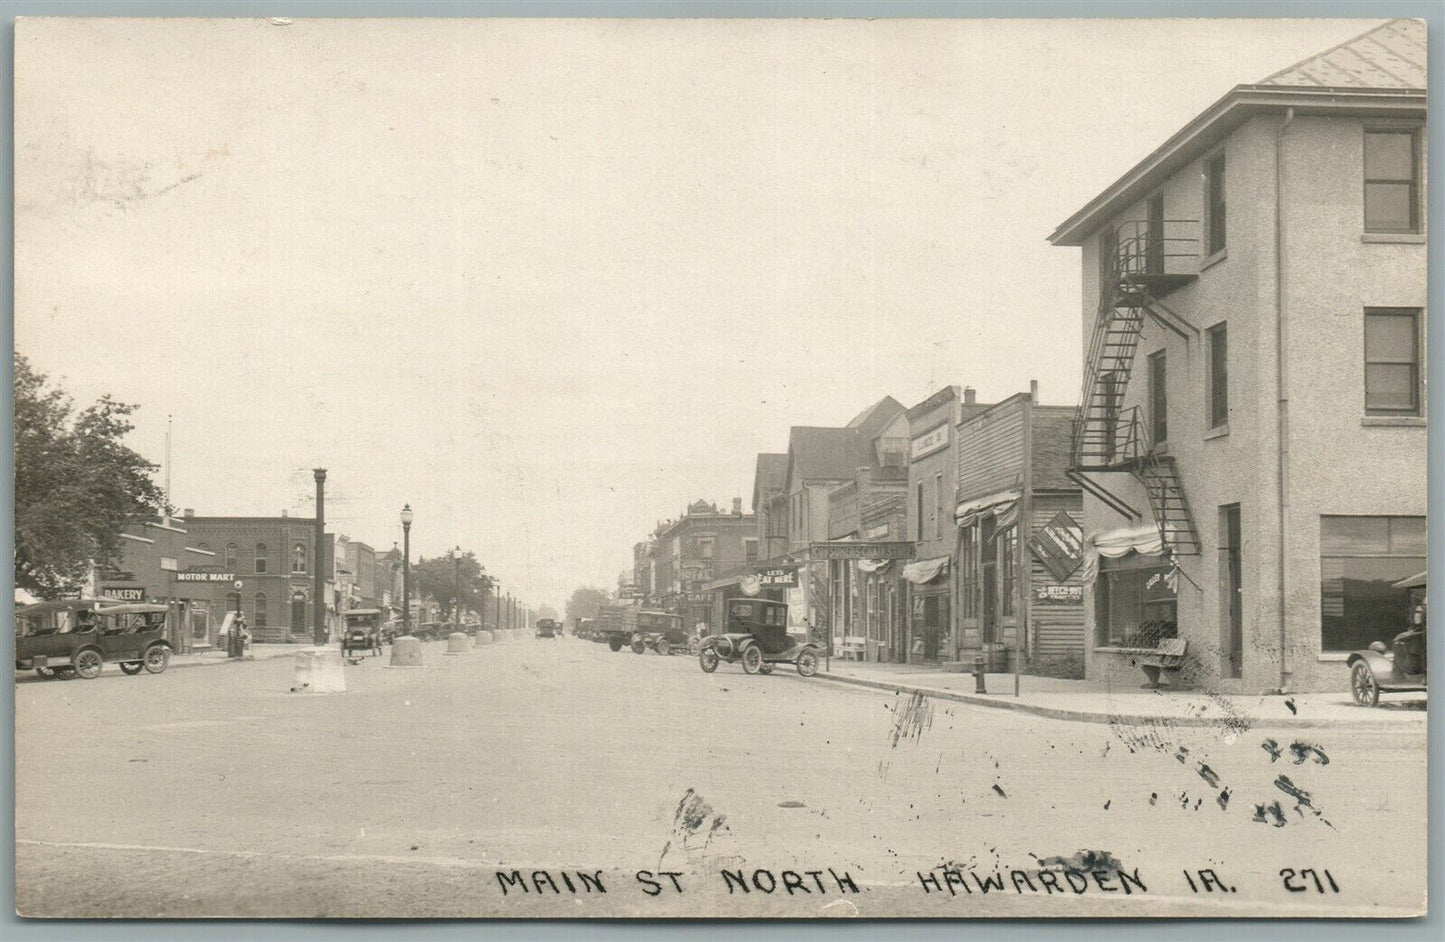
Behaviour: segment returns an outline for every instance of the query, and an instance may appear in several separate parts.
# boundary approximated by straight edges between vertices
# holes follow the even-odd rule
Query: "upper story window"
[[[916,486],[916,524],[915,539],[920,540],[924,540],[925,500],[925,483],[921,481]]]
[[[712,559],[714,555],[714,537],[698,537],[696,540],[696,548],[700,557],[704,559]]]
[[[1221,322],[1207,330],[1208,386],[1207,409],[1210,429],[1222,428],[1228,424],[1229,416],[1227,323]]]
[[[750,562],[756,561],[758,557],[758,540],[750,538],[744,540],[745,556],[745,561]]]
[[[1364,347],[1365,355],[1365,410],[1367,414],[1398,415],[1420,415],[1420,313],[1419,309],[1370,308],[1365,311]]]
[[[1417,129],[1378,129],[1365,131],[1364,152],[1364,227],[1367,232],[1394,233],[1420,233],[1420,175],[1419,134]]]
[[[1167,352],[1161,349],[1148,357],[1148,379],[1150,403],[1150,430],[1153,443],[1157,445],[1166,441],[1168,436],[1167,415]]]
[[[237,565],[239,549],[235,543],[228,543],[225,548],[224,555],[224,564],[226,569],[233,571]]]
[[[1221,152],[1205,161],[1207,247],[1207,254],[1212,256],[1224,250],[1226,246],[1226,227],[1225,154]]]
[[[255,563],[255,573],[264,575],[267,571],[268,561],[268,550],[266,544],[262,543],[257,543],[255,547],[254,559]]]
[[[306,549],[304,544],[298,543],[294,546],[292,555],[291,570],[294,573],[306,573]]]

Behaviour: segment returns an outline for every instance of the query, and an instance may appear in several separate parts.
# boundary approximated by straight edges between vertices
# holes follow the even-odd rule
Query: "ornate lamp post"
[[[404,533],[403,572],[403,603],[402,608],[403,620],[403,634],[410,635],[410,583],[409,550],[409,536],[410,528],[414,518],[414,514],[408,502],[403,508],[400,515]]]

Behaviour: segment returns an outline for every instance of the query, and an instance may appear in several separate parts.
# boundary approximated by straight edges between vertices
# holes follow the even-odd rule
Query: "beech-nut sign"
[[[1060,511],[1050,522],[1029,538],[1029,545],[1035,556],[1041,560],[1059,582],[1063,582],[1077,570],[1083,561],[1083,535],[1081,527],[1067,512]]]

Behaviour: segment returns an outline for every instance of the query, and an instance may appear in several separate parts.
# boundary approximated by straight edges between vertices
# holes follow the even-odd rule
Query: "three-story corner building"
[[[653,542],[653,600],[663,610],[682,615],[687,630],[702,624],[710,631],[717,630],[718,609],[715,605],[714,584],[719,573],[736,570],[757,559],[758,549],[756,522],[753,514],[743,514],[741,498],[734,498],[730,511],[719,509],[716,504],[700,500],[690,505],[678,519],[659,526]]]
[[[1083,248],[1084,386],[1072,432],[1070,472],[1085,490],[1087,673],[1137,682],[1136,652],[1175,634],[1187,643],[1185,679],[1227,693],[1344,688],[1343,652],[1398,633],[1406,615],[1404,596],[1390,585],[1425,568],[1426,452],[1424,377],[1426,274],[1425,217],[1425,27],[1419,21],[1395,20],[1251,85],[1237,86],[1056,229],[1050,242]]]

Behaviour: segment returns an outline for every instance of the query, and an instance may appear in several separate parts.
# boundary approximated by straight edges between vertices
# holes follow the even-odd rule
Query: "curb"
[[[996,709],[1011,710],[1060,720],[1108,725],[1134,726],[1138,725],[1192,727],[1238,726],[1234,719],[1223,714],[1213,717],[1195,715],[1178,717],[1140,714],[1121,714],[1059,708],[1024,702],[1001,695],[996,699],[989,696],[834,675],[819,672],[809,679],[829,681],[833,683],[874,689],[900,694],[918,693],[928,697]],[[1329,718],[1318,719],[1287,716],[1267,720],[1240,710],[1247,724],[1240,728],[1240,733],[1259,725],[1288,728],[1342,728],[1367,729],[1392,728],[1388,721],[1371,721],[1359,722]]]

